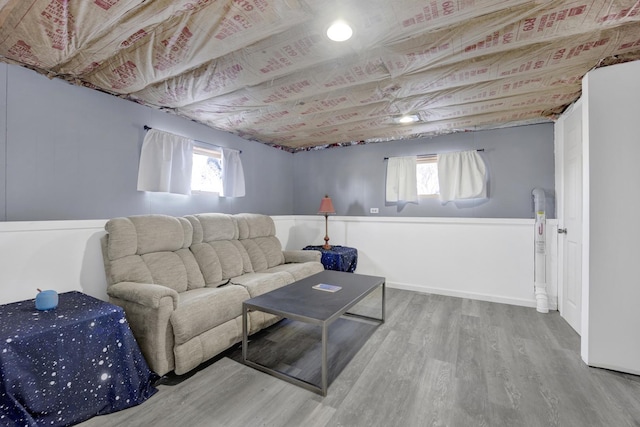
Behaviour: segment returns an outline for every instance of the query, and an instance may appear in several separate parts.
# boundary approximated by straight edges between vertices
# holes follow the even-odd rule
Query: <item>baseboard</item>
[[[426,286],[417,285],[393,282],[386,282],[386,285],[391,288],[414,291],[421,293],[426,293],[449,296],[492,302],[529,307],[536,308],[536,301],[534,297],[530,300],[505,297],[476,293],[459,291]],[[557,308],[550,303],[550,310],[556,310]]]
[[[588,366],[592,368],[604,369],[617,372],[624,374],[630,374],[640,376],[640,370],[627,367],[621,367],[617,365],[613,365],[608,363],[599,363],[588,363]]]

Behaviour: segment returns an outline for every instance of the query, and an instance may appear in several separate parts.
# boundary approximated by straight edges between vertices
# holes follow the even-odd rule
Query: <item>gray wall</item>
[[[492,130],[453,134],[401,142],[388,142],[304,152],[294,154],[294,214],[301,215],[316,214],[322,198],[326,192],[331,196],[338,215],[381,216],[471,217],[496,218],[534,218],[531,192],[534,187],[543,187],[547,196],[547,218],[555,218],[554,175],[554,140],[553,123]],[[485,148],[481,154],[488,168],[488,199],[480,201],[451,202],[443,205],[437,198],[420,197],[419,204],[407,204],[403,206],[385,205],[385,189],[386,157],[468,150]],[[370,214],[370,208],[379,208],[379,214]]]
[[[7,83],[7,66],[3,64],[0,64],[0,221],[6,221],[6,146],[6,133],[7,99],[6,95]]]
[[[118,216],[151,213],[179,215],[201,212],[256,212],[274,215],[315,215],[324,193],[330,194],[339,215],[368,215],[371,207],[379,208],[379,216],[419,216],[532,218],[531,189],[542,186],[547,193],[548,217],[555,218],[553,124],[546,124],[457,134],[400,142],[380,143],[291,154],[212,129],[188,120],[92,90],[49,79],[24,68],[0,63],[0,166],[0,220],[13,221],[75,219],[103,219]],[[139,156],[145,125],[196,139],[241,150],[248,195],[242,198],[221,198],[217,196],[195,195],[190,196],[137,192],[136,187]],[[419,205],[385,206],[384,187],[386,164],[384,157],[463,150],[484,147],[483,155],[489,170],[489,200],[442,204],[435,198],[421,198]]]
[[[276,215],[290,214],[293,210],[293,155],[289,153],[218,131],[185,119],[96,91],[47,78],[24,68],[0,63],[0,164],[2,168],[0,179],[0,220],[10,221],[81,219],[101,219],[134,214],[161,213],[180,215],[202,212],[254,212]],[[246,198],[221,198],[216,195],[180,195],[140,192],[136,190],[139,157],[145,125],[186,136],[198,140],[241,150],[246,182]]]

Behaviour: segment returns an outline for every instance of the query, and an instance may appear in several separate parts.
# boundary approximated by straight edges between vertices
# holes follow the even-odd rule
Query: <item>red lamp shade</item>
[[[331,199],[328,195],[324,195],[326,196],[321,200],[321,204],[319,209],[318,214],[335,214],[335,210]]]
[[[331,199],[328,195],[324,195],[326,196],[322,199],[318,214],[323,214],[325,217],[325,233],[323,249],[328,250],[332,248],[328,243],[329,239],[328,234],[328,214],[335,214],[335,209]]]

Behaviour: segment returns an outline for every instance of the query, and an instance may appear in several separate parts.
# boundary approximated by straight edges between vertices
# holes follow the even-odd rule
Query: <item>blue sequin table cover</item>
[[[59,307],[48,311],[36,311],[33,299],[0,306],[0,426],[66,426],[78,423],[94,416],[114,412],[142,403],[158,390],[152,385],[159,377],[149,369],[130,330],[122,308],[75,291],[59,294]]]
[[[322,256],[321,261],[326,270],[333,270],[353,273],[357,266],[358,254],[357,249],[338,245],[332,245],[330,250],[323,249],[322,245],[317,246],[307,246],[302,249],[307,250],[316,250],[322,252]]]

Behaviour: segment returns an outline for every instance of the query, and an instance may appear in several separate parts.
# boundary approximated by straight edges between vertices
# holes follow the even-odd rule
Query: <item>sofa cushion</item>
[[[240,241],[246,250],[250,260],[254,272],[260,272],[270,268],[284,263],[284,257],[281,244],[277,237],[275,237],[276,231],[275,224],[272,218],[266,215],[242,213],[234,215],[237,221]]]
[[[108,221],[105,225],[105,229],[108,234],[108,242],[106,247],[107,251],[106,256],[109,260],[113,260],[136,254],[137,250],[137,233],[134,225],[129,218],[115,218]]]
[[[188,248],[191,243],[192,228],[190,223],[183,218],[179,218],[162,215],[145,215],[128,217],[135,227],[137,239],[137,248],[136,253],[142,255],[142,254],[165,251],[175,251],[182,248]]]
[[[237,245],[235,245],[233,241],[214,241],[209,243],[216,253],[220,262],[220,266],[222,271],[222,278],[227,279],[244,273],[243,258],[242,254]]]
[[[147,254],[141,256],[152,276],[152,283],[156,284],[160,284],[174,289],[178,292],[182,292],[187,290],[187,272],[181,258],[174,252],[156,252]]]
[[[236,317],[197,336],[182,344],[176,345],[174,349],[175,357],[175,374],[181,375],[186,373],[203,362],[213,357],[231,346],[241,340],[242,336],[242,321],[240,317]],[[249,326],[251,323],[252,315],[248,320]]]
[[[242,258],[243,272],[246,273],[250,273],[255,272],[252,265],[251,260],[247,251],[243,244],[238,240],[233,240],[229,242],[231,242],[236,248],[240,254]]]
[[[221,285],[228,281],[222,279],[222,268],[216,252],[208,243],[197,243],[192,245],[190,249],[201,271],[207,287],[213,287]]]
[[[193,230],[193,243],[207,242],[225,240],[237,240],[239,232],[236,221],[231,215],[218,213],[207,213],[203,214],[189,215],[184,217],[191,223]]]
[[[264,254],[268,264],[269,269],[270,268],[284,263],[284,255],[282,251],[282,247],[280,242],[278,238],[274,236],[269,236],[267,237],[258,237],[253,239],[258,245]]]
[[[270,237],[263,237],[241,240],[241,242],[249,256],[254,271],[259,272],[266,270],[268,268],[276,266],[284,263],[284,257],[281,245],[279,241],[274,235]]]
[[[126,218],[116,218],[108,221],[105,228],[108,233],[106,245],[106,254],[109,264],[109,283],[116,283],[124,281],[159,284],[180,292],[205,286],[204,279],[192,253],[187,249],[192,241],[192,226],[186,219],[160,215],[143,215]]]
[[[146,283],[153,284],[153,279],[151,273],[147,266],[139,255],[130,255],[110,261],[110,266],[109,270],[110,276],[108,279],[109,283],[113,284],[121,282],[127,282]]]
[[[266,215],[247,213],[235,214],[234,217],[237,221],[240,240],[249,239],[259,237],[276,236],[276,231],[275,224],[273,220],[270,216]]]
[[[295,280],[299,280],[317,273],[323,271],[324,267],[321,263],[317,262],[307,262],[305,263],[283,264],[267,269],[266,272],[276,274],[285,272],[291,274]]]
[[[231,279],[231,283],[242,286],[246,289],[252,298],[279,288],[293,282],[294,278],[291,274],[284,272],[275,272],[271,274],[265,273],[248,273]]]
[[[195,258],[199,265],[208,286],[214,286],[225,283],[232,277],[253,271],[249,257],[245,249],[238,241],[238,233],[237,222],[231,215],[221,214],[199,214],[186,217],[194,229],[194,238],[190,249],[194,254]]]
[[[203,275],[197,262],[192,252],[188,249],[181,249],[175,252],[181,259],[184,266],[186,270],[187,276],[187,290],[201,288],[205,286],[205,281]]]
[[[171,314],[171,323],[173,327],[176,345],[182,344],[206,331],[224,323],[242,314],[242,302],[250,297],[244,287],[233,285],[227,285],[216,288],[202,288],[187,291],[179,294],[180,299],[177,309]]]

